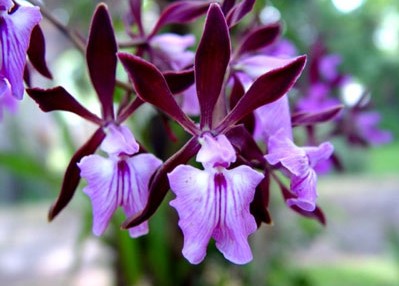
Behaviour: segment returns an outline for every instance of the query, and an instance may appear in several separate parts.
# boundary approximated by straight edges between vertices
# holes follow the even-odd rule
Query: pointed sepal
[[[45,39],[42,31],[39,25],[36,25],[33,29],[31,35],[29,47],[27,53],[29,59],[32,64],[37,71],[42,75],[47,78],[52,79],[52,75],[46,63],[45,56],[46,50],[45,43]]]
[[[86,57],[91,80],[101,103],[103,116],[104,119],[109,120],[114,119],[113,102],[113,95],[116,82],[116,69],[117,59],[116,55],[117,49],[117,45],[111,18],[109,14],[107,6],[104,4],[99,4],[94,13],[91,24],[86,53]]]
[[[55,203],[51,207],[49,211],[48,216],[49,221],[53,220],[70,201],[72,199],[80,180],[80,170],[77,164],[83,157],[93,154],[105,138],[105,134],[102,128],[99,128],[92,136],[73,156],[67,167],[64,177],[60,193]]]

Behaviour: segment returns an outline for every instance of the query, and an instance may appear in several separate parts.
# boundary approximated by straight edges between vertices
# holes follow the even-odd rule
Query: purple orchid
[[[158,169],[150,183],[150,191],[148,203],[141,214],[126,221],[124,227],[129,228],[140,224],[152,215],[164,198],[170,186],[177,198],[170,203],[179,213],[179,224],[183,231],[185,242],[183,253],[191,263],[200,263],[204,257],[209,239],[213,237],[219,250],[230,260],[236,263],[245,263],[252,259],[247,240],[248,235],[256,230],[256,219],[250,211],[250,204],[257,192],[257,185],[261,182],[264,175],[254,170],[252,164],[243,164],[242,160],[251,161],[251,157],[261,165],[265,161],[249,133],[236,124],[260,106],[273,102],[285,94],[292,86],[300,74],[305,63],[305,57],[300,57],[287,61],[285,65],[275,68],[260,76],[229,110],[227,106],[223,89],[227,67],[230,63],[230,40],[227,22],[219,5],[211,3],[207,16],[203,34],[195,56],[195,86],[200,108],[200,125],[195,124],[181,109],[172,94],[162,73],[152,64],[136,56],[125,53],[118,53],[119,57],[132,82],[139,97],[162,110],[181,125],[189,133],[193,136],[181,149]],[[184,164],[197,153],[197,162],[202,163],[205,170],[199,170]],[[238,165],[234,168],[228,169],[232,162]],[[262,220],[268,220],[264,210]],[[193,221],[193,213],[199,219]],[[236,161],[237,153],[241,159]],[[261,203],[262,208],[267,207]]]
[[[100,147],[109,157],[105,158],[98,155],[89,155],[82,158],[78,165],[81,170],[81,177],[87,179],[88,185],[82,190],[91,198],[93,209],[93,233],[100,236],[105,230],[113,214],[118,206],[122,206],[127,217],[134,215],[143,210],[148,198],[148,184],[151,176],[162,162],[151,154],[141,154],[135,155],[139,150],[139,146],[129,129],[124,126],[117,126],[112,124],[104,129],[107,134]],[[148,223],[144,222],[140,225],[129,229],[130,237],[138,237],[148,233]]]
[[[3,108],[9,109],[12,113],[16,108],[16,104],[15,99],[18,100],[22,99],[24,91],[23,78],[26,61],[27,52],[32,31],[42,18],[38,7],[30,6],[23,6],[16,4],[10,0],[0,0],[0,120],[3,112]]]
[[[178,165],[168,176],[171,189],[177,197],[169,203],[179,212],[179,225],[184,235],[183,255],[193,264],[198,264],[204,259],[208,242],[212,236],[216,241],[216,247],[222,252],[226,259],[238,264],[244,264],[253,259],[247,239],[248,235],[256,231],[257,227],[256,221],[249,211],[249,207],[254,197],[256,187],[264,177],[262,174],[244,165],[231,169],[227,169],[236,159],[235,150],[225,135],[221,134],[215,137],[207,133],[198,139],[202,145],[195,160],[202,163],[205,169],[204,171],[185,165]]]
[[[287,204],[291,206],[295,205],[304,210],[310,212],[314,211],[316,208],[316,202],[317,194],[316,190],[317,180],[317,175],[314,168],[319,161],[327,160],[332,155],[333,147],[331,143],[326,142],[317,147],[298,147],[293,143],[291,139],[286,137],[282,132],[278,132],[269,138],[268,145],[268,153],[265,157],[268,162],[272,165],[280,165],[285,172],[291,179],[291,189],[296,196],[296,198],[287,199]]]
[[[92,21],[87,47],[86,56],[90,77],[101,105],[102,116],[100,117],[94,114],[81,105],[64,89],[60,87],[45,90],[36,88],[26,90],[28,94],[37,102],[42,110],[47,111],[61,110],[72,112],[89,121],[99,126],[91,137],[73,156],[66,170],[60,194],[50,210],[48,219],[52,220],[71,200],[80,181],[80,175],[89,181],[85,191],[92,200],[94,220],[93,230],[96,235],[100,235],[105,229],[112,214],[118,206],[122,206],[128,216],[133,215],[140,211],[144,206],[148,196],[148,182],[155,169],[160,165],[160,161],[150,154],[137,154],[140,148],[128,128],[119,125],[128,118],[143,102],[138,98],[120,106],[115,116],[113,104],[113,97],[116,81],[115,77],[117,61],[117,46],[110,16],[107,8],[104,4],[100,4],[95,11]],[[146,223],[130,231],[131,236],[136,237],[147,232]],[[99,146],[108,154],[108,159],[93,154]]]
[[[333,147],[331,143],[326,142],[317,147],[299,147],[294,144],[293,139],[288,100],[288,96],[286,95],[274,102],[257,109],[256,115],[258,119],[254,135],[263,140],[268,148],[265,157],[269,164],[281,167],[282,171],[291,179],[291,191],[295,194],[295,198],[291,198],[286,201],[289,206],[295,205],[305,211],[310,212],[315,211],[316,205],[317,191],[316,193],[317,177],[315,169],[317,165],[326,160],[332,155]]]
[[[392,141],[392,133],[388,131],[379,129],[378,126],[381,120],[381,115],[376,111],[365,111],[357,114],[354,119],[358,132],[361,137],[372,145],[377,145],[386,144]]]

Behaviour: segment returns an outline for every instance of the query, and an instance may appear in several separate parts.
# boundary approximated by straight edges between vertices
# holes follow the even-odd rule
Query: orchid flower
[[[115,116],[113,104],[113,97],[116,81],[115,76],[117,60],[116,56],[117,46],[110,16],[105,4],[99,4],[95,12],[91,24],[91,28],[87,45],[86,57],[89,70],[89,74],[101,105],[102,117],[97,116],[77,102],[62,86],[44,90],[36,88],[28,89],[28,93],[39,105],[42,110],[46,111],[60,110],[72,112],[89,121],[99,126],[91,137],[73,156],[66,170],[61,190],[58,198],[49,211],[49,219],[51,220],[71,201],[82,175],[88,182],[88,186],[84,189],[92,200],[94,219],[93,232],[99,236],[105,229],[112,214],[118,206],[122,206],[129,216],[141,211],[148,197],[148,182],[155,169],[160,165],[160,161],[150,154],[138,154],[139,147],[133,136],[128,129],[120,124],[130,116],[143,102],[137,98],[125,106],[121,105]],[[130,231],[131,236],[136,237],[147,232],[146,223]],[[108,159],[93,154],[99,147],[108,154]]]
[[[1,119],[3,107],[13,112],[16,108],[16,100],[21,100],[24,92],[23,78],[26,61],[27,52],[29,45],[31,34],[34,27],[39,23],[42,18],[38,7],[30,6],[23,6],[16,4],[10,0],[0,0],[0,119]]]
[[[103,151],[107,153],[109,157],[105,158],[95,154],[86,156],[82,158],[78,165],[81,171],[81,177],[87,179],[88,185],[83,190],[91,199],[93,207],[93,233],[100,236],[105,230],[113,214],[118,206],[122,206],[127,216],[135,215],[143,209],[148,199],[148,186],[151,176],[161,164],[161,161],[151,154],[141,154],[135,155],[139,150],[139,146],[129,129],[124,126],[118,126],[111,124],[105,128],[106,135],[100,146]],[[148,233],[148,223],[144,222],[140,225],[129,229],[130,237],[137,237]]]
[[[246,263],[253,259],[247,239],[248,235],[256,231],[257,225],[254,218],[250,213],[249,206],[254,197],[256,187],[265,176],[245,165],[228,170],[229,165],[236,161],[235,150],[225,135],[221,134],[215,137],[207,133],[199,138],[201,147],[195,160],[202,163],[205,169],[203,171],[187,165],[178,165],[168,176],[171,189],[177,197],[169,203],[179,212],[179,225],[184,235],[183,255],[193,264],[201,263],[206,254],[206,248],[210,238],[213,237],[216,241],[216,246],[228,260],[238,264]]]
[[[238,263],[247,263],[251,258],[247,238],[256,228],[256,219],[250,211],[250,204],[264,175],[254,170],[252,166],[236,162],[237,154],[244,158],[257,151],[256,144],[249,133],[236,124],[258,107],[276,100],[285,94],[292,86],[300,74],[305,63],[305,57],[299,57],[286,62],[286,64],[271,70],[258,78],[230,110],[217,102],[225,96],[223,90],[226,70],[230,62],[230,41],[228,25],[219,4],[210,4],[202,37],[195,56],[195,86],[200,108],[200,121],[198,126],[184,113],[174,98],[162,73],[152,64],[136,56],[120,52],[118,56],[129,76],[139,97],[160,109],[180,124],[192,137],[182,148],[159,168],[150,183],[150,191],[148,203],[141,214],[126,221],[123,226],[127,228],[139,225],[153,214],[165,196],[169,186],[177,197],[170,203],[179,213],[179,224],[183,231],[185,242],[183,253],[191,263],[200,263],[204,257],[209,239],[213,237],[219,250],[231,261]],[[197,161],[202,163],[204,170],[200,170],[184,164],[196,154]],[[190,222],[189,218],[193,219],[193,214],[198,215],[198,220]],[[232,169],[228,168],[233,162],[239,165]],[[255,156],[264,161],[260,151]],[[208,214],[214,217],[210,220],[203,216]],[[248,152],[247,146],[256,147]]]

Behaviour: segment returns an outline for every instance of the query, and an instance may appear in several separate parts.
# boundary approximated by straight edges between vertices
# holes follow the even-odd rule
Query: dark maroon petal
[[[62,87],[59,86],[51,89],[46,89],[34,88],[26,90],[28,94],[39,106],[44,112],[48,112],[58,110],[68,111],[78,115],[85,119],[100,125],[104,122],[94,114],[89,111],[78,102]]]
[[[39,25],[36,25],[33,30],[31,35],[29,47],[27,53],[29,59],[32,64],[37,71],[42,75],[52,80],[52,75],[47,66],[45,58],[45,39],[42,31]]]
[[[239,79],[234,74],[233,79],[233,84],[232,91],[230,97],[230,110],[234,108],[234,107],[242,97],[245,93],[245,91],[244,87]],[[255,126],[255,117],[253,113],[251,113],[238,122],[244,124],[247,130],[251,133],[253,133]]]
[[[164,26],[173,23],[186,23],[190,22],[204,14],[205,14],[211,1],[180,1],[170,5],[163,11],[158,20],[153,30],[150,35],[151,38],[154,35]]]
[[[122,227],[127,229],[138,225],[147,220],[152,216],[161,204],[169,189],[169,182],[167,177],[167,173],[171,172],[175,167],[181,164],[184,164],[190,159],[199,151],[200,147],[197,137],[192,137],[182,148],[165,162],[157,171],[152,178],[150,183],[149,192],[149,197],[147,205],[141,213],[128,219],[123,223]]]
[[[251,214],[255,217],[258,227],[260,227],[260,224],[263,222],[267,224],[271,224],[272,220],[268,209],[270,193],[270,176],[266,173],[264,178],[258,186],[257,186],[254,198],[250,206],[250,210]]]
[[[130,7],[130,11],[134,19],[135,23],[136,24],[140,34],[142,37],[144,34],[144,30],[142,24],[141,12],[142,0],[130,0],[129,3]]]
[[[194,84],[194,71],[192,68],[191,70],[187,70],[175,72],[173,71],[164,72],[163,74],[170,90],[173,94],[177,94],[182,92]]]
[[[90,32],[87,45],[86,57],[91,80],[100,100],[102,107],[103,118],[107,120],[112,120],[114,117],[113,104],[113,94],[116,81],[115,77],[117,60],[116,55],[117,49],[117,45],[111,20],[107,7],[105,4],[98,5],[93,17],[91,24]]]
[[[325,226],[326,222],[326,219],[324,214],[320,208],[317,205],[315,210],[311,212],[307,211],[304,210],[296,206],[290,206],[291,209],[303,216],[310,218],[315,219]],[[285,201],[292,198],[297,198],[297,196],[290,191],[281,181],[277,180],[277,182],[280,188]]]
[[[273,43],[277,39],[280,34],[281,30],[279,22],[265,26],[263,26],[255,30],[250,32],[244,39],[239,47],[237,54],[240,55],[246,53],[252,52],[269,45]]]
[[[243,1],[233,7],[228,13],[226,17],[227,22],[229,27],[231,27],[238,23],[245,15],[251,11],[255,3],[255,0],[243,0]]]
[[[55,203],[51,207],[49,211],[48,217],[49,221],[53,220],[60,212],[71,200],[79,183],[80,179],[80,170],[77,164],[83,157],[94,153],[105,137],[105,134],[102,128],[99,128],[92,136],[73,156],[66,170],[63,181],[61,190],[59,195]]]
[[[344,107],[343,105],[338,105],[331,108],[329,108],[320,112],[314,113],[300,112],[293,114],[291,118],[293,127],[294,126],[305,125],[311,125],[328,121],[332,119],[337,116]]]
[[[213,111],[221,90],[223,83],[227,66],[230,59],[230,39],[227,25],[223,14],[218,4],[212,4],[209,9],[202,38],[197,49],[195,61],[195,79],[201,114],[200,125],[201,130],[205,126],[211,128]]]
[[[27,87],[31,87],[31,76],[30,71],[28,65],[25,65],[23,77],[24,82],[25,82]]]
[[[306,56],[300,56],[295,59],[285,66],[268,72],[257,78],[243,97],[239,101],[233,109],[225,118],[217,128],[218,133],[219,132],[234,124],[243,118],[257,108],[264,105],[275,101],[289,91],[289,90],[294,84],[300,75],[306,62]]]
[[[245,159],[246,163],[253,167],[264,168],[265,162],[264,154],[260,149],[254,140],[253,137],[246,129],[243,125],[239,125],[227,130],[225,133],[226,136],[237,151],[237,154],[244,159]]]
[[[236,0],[224,0],[222,4],[222,10],[225,15],[234,7]]]
[[[136,56],[126,53],[118,53],[118,56],[133,83],[138,96],[144,101],[148,102],[159,108],[179,123],[188,132],[192,134],[198,134],[198,129],[192,121],[184,113],[178,105],[173,96],[162,73],[152,64]]]

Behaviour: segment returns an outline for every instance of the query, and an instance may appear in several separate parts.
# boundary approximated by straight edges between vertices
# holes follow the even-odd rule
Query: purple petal
[[[181,108],[187,115],[196,116],[200,115],[200,108],[199,104],[195,85],[193,85],[190,87],[181,94],[182,98]]]
[[[256,55],[241,59],[234,65],[234,69],[239,72],[242,72],[249,76],[252,81],[251,83],[263,74],[264,74],[275,69],[281,68],[291,63],[294,60],[291,58],[280,58],[263,55]],[[247,89],[251,86],[249,85]]]
[[[175,100],[161,72],[153,65],[136,56],[126,53],[118,53],[119,58],[132,81],[139,97],[143,100],[152,104],[161,109],[185,128],[190,134],[198,134],[198,129],[194,123],[185,115]]]
[[[365,112],[357,114],[356,122],[360,135],[367,141],[372,144],[375,145],[385,144],[391,142],[393,139],[392,133],[388,131],[378,129],[378,125],[381,119],[381,115],[377,112],[370,111],[372,112]]]
[[[215,238],[217,248],[222,252],[226,259],[238,264],[248,263],[253,257],[247,240],[248,235],[256,231],[257,226],[255,220],[249,211],[249,206],[254,196],[256,186],[264,176],[246,166],[241,166],[232,170],[227,170],[222,173],[215,173],[198,170],[190,166],[180,165],[168,175],[171,189],[176,195],[176,199],[169,203],[176,209],[179,215],[179,225],[183,232],[184,240],[183,255],[193,264],[199,263],[205,258],[207,245],[211,236]]]
[[[117,189],[119,181],[123,180],[118,177],[117,162],[107,159],[97,155],[90,155],[82,158],[78,164],[80,170],[80,176],[88,181],[88,186],[83,189],[83,192],[89,196],[92,202],[93,214],[93,233],[98,236],[102,234],[106,229],[113,214],[117,208],[120,199],[118,195],[122,198],[124,194],[119,194]]]
[[[291,179],[291,189],[297,196],[297,198],[291,198],[286,201],[289,206],[295,205],[304,210],[310,212],[314,211],[316,207],[317,191],[316,192],[317,180],[317,175],[313,169],[309,169],[307,174],[303,177],[299,177],[293,176]]]
[[[142,211],[145,207],[148,201],[149,191],[149,183],[152,176],[156,170],[163,162],[151,154],[140,154],[127,159],[127,162],[131,170],[134,175],[134,180],[137,189],[132,189],[135,187],[133,181],[131,186],[132,190],[127,202],[123,206],[127,218],[135,215]],[[148,231],[148,226],[146,221],[136,226],[128,229],[131,237],[137,237],[147,233]]]
[[[63,181],[60,193],[55,203],[51,207],[49,211],[48,218],[51,222],[59,213],[69,202],[72,198],[79,183],[80,179],[80,170],[77,164],[83,157],[93,154],[101,143],[105,137],[105,133],[103,131],[100,127],[92,136],[73,156],[66,170]]]
[[[254,138],[258,140],[262,140],[267,144],[269,137],[279,132],[281,136],[284,136],[292,140],[292,136],[291,117],[289,107],[288,97],[289,96],[285,95],[277,100],[271,103],[265,105],[255,110],[255,125]]]
[[[56,110],[60,110],[67,111],[77,114],[83,118],[93,122],[99,125],[102,125],[103,121],[94,114],[89,111],[73,98],[64,88],[59,86],[51,89],[42,89],[38,88],[28,89],[27,90],[28,95],[36,102],[43,111],[47,112]]]
[[[275,23],[265,26],[263,26],[252,31],[246,36],[240,45],[237,54],[238,55],[255,51],[266,46],[272,44],[276,40],[279,35],[281,31],[280,25],[279,23]]]
[[[221,134],[215,137],[209,133],[206,133],[197,140],[201,143],[201,147],[196,157],[196,161],[201,163],[206,168],[211,168],[222,167],[227,168],[231,163],[236,161],[236,156],[235,151],[233,147],[225,135]]]
[[[253,200],[256,186],[260,183],[264,176],[247,166],[240,166],[231,170],[226,170],[223,174],[225,175],[226,183],[225,189],[220,189],[221,193],[219,194],[221,199],[220,210],[220,219],[219,223],[214,231],[213,236],[216,242],[216,246],[223,254],[225,258],[237,264],[244,264],[252,261],[252,255],[250,247],[248,243],[248,236],[256,231],[257,227],[255,219],[250,213],[250,204]],[[224,202],[225,206],[222,205]]]
[[[16,98],[11,95],[11,87],[7,79],[3,79],[2,81],[0,78],[0,122],[3,118],[3,113],[4,113],[3,109],[5,109],[12,113],[16,113],[16,112],[18,108],[18,102],[19,102]]]
[[[331,157],[333,153],[334,149],[333,145],[329,142],[324,142],[317,147],[302,147],[302,148],[306,153],[309,159],[309,164],[312,168],[316,166],[319,162],[324,161]]]
[[[139,151],[139,146],[130,130],[125,126],[117,126],[113,124],[108,125],[105,130],[106,136],[101,145],[101,149],[110,155],[116,155],[114,156],[125,155],[133,155]]]
[[[229,27],[233,27],[235,25],[247,14],[251,11],[255,3],[255,0],[243,0],[238,4],[233,7],[228,13],[226,17],[227,21]]]
[[[184,240],[183,254],[190,263],[197,264],[203,260],[206,254],[206,248],[218,221],[217,220],[217,213],[215,201],[215,193],[212,189],[212,175],[207,172],[199,170],[190,166],[182,165],[178,165],[172,172],[168,174],[169,181],[171,189],[176,195],[176,199],[171,201],[170,205],[176,209],[179,215],[179,225],[183,232]]]
[[[116,59],[117,45],[111,20],[106,4],[99,4],[92,19],[90,31],[87,46],[86,57],[91,80],[101,103],[102,107],[103,119],[110,120],[114,119],[113,102],[113,94],[116,81],[115,77],[116,71],[117,57]]]
[[[164,26],[168,24],[175,23],[186,23],[192,21],[196,18],[202,15],[207,11],[210,1],[180,1],[170,5],[163,11],[158,20],[153,30],[150,35],[151,38],[154,35]]]
[[[177,152],[164,163],[157,171],[152,178],[149,190],[149,195],[148,202],[143,211],[139,214],[135,216],[130,217],[123,223],[122,228],[128,228],[136,226],[149,219],[155,212],[159,206],[166,195],[169,188],[169,184],[167,176],[167,173],[172,171],[176,166],[180,164],[184,164],[196,154],[199,150],[200,146],[196,137],[193,137]]]
[[[122,160],[107,159],[96,155],[85,156],[78,165],[81,170],[81,176],[87,180],[88,184],[83,190],[91,199],[93,208],[93,231],[95,235],[101,235],[107,227],[111,218],[117,207],[122,206],[127,216],[134,215],[143,209],[147,201],[148,195],[148,184],[151,176],[162,161],[150,154],[141,154],[136,156]],[[145,222],[129,230],[131,237],[137,237],[148,233],[148,227],[147,222]]]
[[[39,25],[36,25],[33,30],[31,36],[29,47],[27,51],[28,56],[30,61],[36,70],[42,75],[52,80],[52,75],[46,64],[45,55],[46,50],[45,43],[45,39],[42,31]]]
[[[272,102],[278,99],[288,92],[298,78],[302,71],[306,61],[306,56],[302,56],[295,59],[284,67],[273,70],[261,76],[252,84],[250,88],[233,109],[224,119],[217,128],[218,132],[237,122],[253,111],[255,109],[261,106]]]
[[[268,154],[264,156],[268,162],[272,165],[276,165],[280,163],[286,169],[294,176],[301,177],[305,176],[310,168],[309,164],[309,160],[304,149],[298,147],[287,137],[280,131],[274,135],[269,137],[268,146]]]
[[[151,47],[158,52],[161,56],[163,61],[167,61],[170,66],[172,70],[178,71],[183,69],[188,66],[193,65],[194,61],[194,52],[187,50],[187,49],[195,44],[195,39],[194,35],[181,35],[170,33],[165,33],[163,34],[154,36],[150,41]]]
[[[200,124],[201,129],[204,127],[212,127],[212,117],[215,105],[219,97],[223,83],[227,66],[230,60],[230,40],[228,28],[223,14],[218,4],[211,4],[207,16],[203,34],[197,50],[195,61],[195,80],[201,113]]]
[[[290,208],[303,216],[311,218],[318,220],[321,224],[325,225],[326,223],[326,219],[324,215],[324,214],[320,208],[316,206],[315,210],[311,212],[306,211],[296,205],[291,205]],[[283,198],[287,201],[291,199],[296,197],[292,192],[279,181],[277,181],[278,184],[282,192]]]
[[[30,36],[33,29],[40,21],[42,18],[38,7],[26,6],[19,6],[11,15],[6,11],[0,11],[1,15],[0,36],[0,66],[0,77],[8,79],[11,86],[12,94],[16,99],[22,99],[24,91],[23,80],[24,69],[26,61],[26,56],[29,44]],[[8,1],[3,3],[3,9],[10,7],[5,6],[11,4]]]

